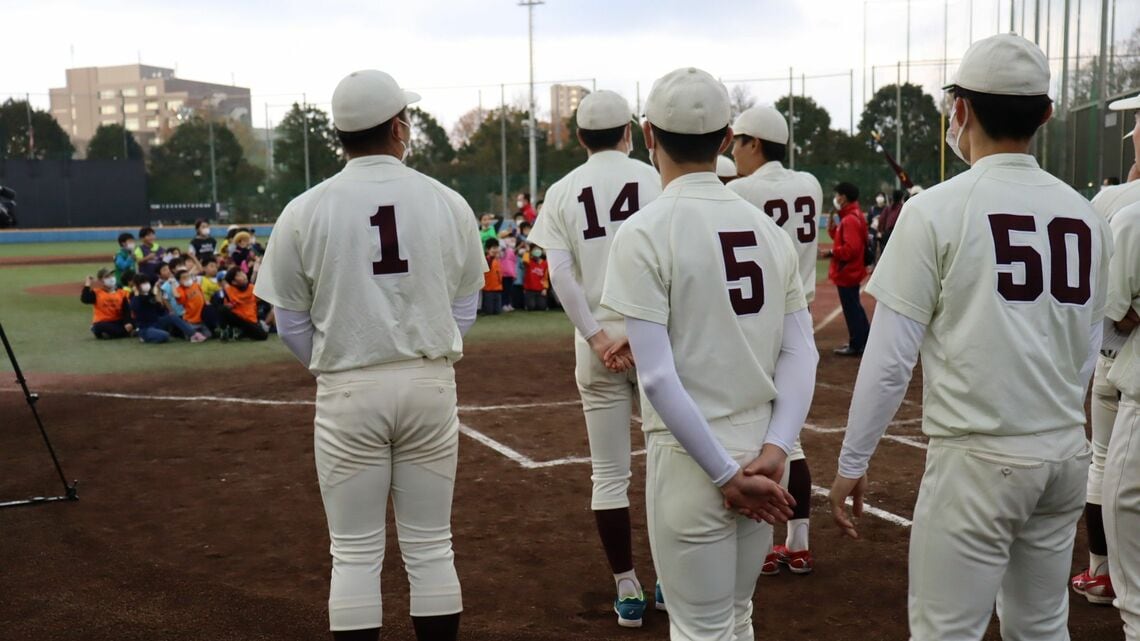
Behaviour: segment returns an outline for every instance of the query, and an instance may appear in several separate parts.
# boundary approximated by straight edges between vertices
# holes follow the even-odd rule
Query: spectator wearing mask
[[[144,275],[138,274],[134,282],[136,291],[130,298],[130,308],[133,319],[138,328],[138,335],[141,342],[151,344],[164,343],[169,341],[174,330],[192,343],[199,343],[207,340],[207,336],[197,331],[186,321],[169,313],[161,299],[157,296],[152,284]]]
[[[136,245],[135,238],[132,234],[124,232],[118,236],[119,251],[115,254],[114,259],[115,270],[114,274],[120,286],[125,287],[129,284],[128,280],[124,279],[123,274],[128,270],[133,272],[137,270],[137,259],[135,253]]]
[[[499,315],[503,310],[502,300],[504,286],[501,271],[500,246],[497,238],[492,237],[486,239],[484,243],[486,260],[488,265],[488,271],[484,273],[485,283],[481,293],[482,299],[482,313],[489,315]]]
[[[204,264],[207,260],[215,256],[217,248],[217,241],[211,237],[211,230],[208,220],[200,219],[195,222],[195,229],[196,235],[190,242],[188,249],[188,254],[196,258],[199,262]]]
[[[836,285],[849,334],[848,344],[834,350],[835,355],[861,357],[869,334],[870,324],[860,299],[860,286],[867,273],[865,262],[866,245],[868,237],[866,219],[858,204],[858,189],[852,183],[842,182],[835,186],[833,203],[839,213],[839,221],[830,225],[828,231],[833,241],[832,249],[825,250],[824,257],[830,258],[829,279]]]
[[[213,334],[204,319],[204,312],[207,304],[207,300],[200,285],[196,281],[195,277],[188,271],[181,271],[178,275],[178,286],[174,289],[176,300],[183,309],[182,319],[192,328],[194,333],[208,338]]]
[[[502,276],[502,312],[510,312],[514,310],[513,299],[513,291],[517,280],[519,259],[516,250],[517,244],[516,237],[512,235],[500,239],[500,264]]]
[[[100,269],[95,277],[87,276],[80,298],[81,302],[93,306],[93,313],[91,329],[96,338],[104,340],[129,337],[134,329],[131,322],[127,290],[117,290],[117,278],[111,269]]]
[[[497,237],[498,233],[495,228],[495,218],[492,214],[486,213],[480,217],[480,232],[481,242],[486,246],[486,241]]]
[[[253,247],[253,236],[247,231],[242,230],[235,234],[231,248],[231,256],[238,269],[249,275],[252,269],[254,257],[257,255]]]
[[[526,223],[533,225],[537,217],[537,213],[531,201],[531,194],[524,192],[518,195],[516,202],[517,212],[522,215]]]
[[[144,274],[153,282],[156,278],[159,267],[163,262],[164,251],[157,243],[155,230],[150,227],[144,227],[139,230],[138,238],[139,242],[135,249],[135,253],[138,273]]]
[[[523,282],[525,309],[529,311],[543,311],[547,309],[547,297],[549,286],[549,269],[542,248],[536,246],[523,258],[524,268],[524,277]]]
[[[174,266],[163,264],[159,268],[156,285],[157,292],[168,309],[177,316],[181,317],[183,312],[182,308],[178,303],[175,295],[174,290],[178,282],[176,275],[175,269],[182,266],[180,263]]]
[[[222,321],[231,329],[235,330],[243,336],[252,340],[259,341],[267,340],[268,334],[259,322],[257,311],[257,303],[251,283],[246,273],[240,269],[227,270],[223,289],[225,300],[224,305],[221,311]]]

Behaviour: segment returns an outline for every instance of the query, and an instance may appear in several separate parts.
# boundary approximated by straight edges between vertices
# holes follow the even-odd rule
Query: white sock
[[[789,520],[787,526],[786,546],[790,552],[804,551],[809,549],[809,518]]]
[[[630,597],[637,598],[642,598],[643,592],[640,584],[636,576],[635,570],[613,575],[619,599]]]
[[[1089,574],[1094,577],[1109,574],[1108,557],[1100,555],[1094,554],[1090,552],[1090,559]]]

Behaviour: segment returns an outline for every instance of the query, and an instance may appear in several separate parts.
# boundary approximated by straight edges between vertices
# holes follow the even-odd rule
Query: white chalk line
[[[93,397],[135,400],[160,400],[176,402],[208,402],[279,406],[314,406],[316,401],[279,399],[259,399],[239,397],[202,396],[147,395],[104,392],[53,390],[53,393]],[[524,468],[530,470],[577,464],[586,464],[591,461],[590,457],[566,457],[544,461],[537,461],[469,426],[461,423],[460,432]],[[495,406],[459,406],[458,410],[466,412],[530,408],[559,407],[580,405],[580,401],[554,401],[528,404]],[[911,521],[905,518],[869,505],[864,505],[864,512],[903,527],[911,527]],[[926,450],[926,444],[908,437],[886,434],[883,438]],[[819,433],[839,433],[846,430],[842,427],[822,427],[805,423],[804,429]],[[813,486],[813,493],[827,497],[828,491],[820,486]],[[910,419],[896,422],[891,425],[914,424],[922,419]],[[632,452],[633,457],[645,455],[645,449]],[[0,392],[22,392],[18,389],[1,388]]]
[[[904,528],[909,528],[913,525],[911,520],[879,508],[871,506],[864,502],[863,508],[864,514],[869,514]],[[823,497],[830,497],[830,491],[820,486],[812,485],[813,494]],[[849,496],[845,504],[852,507],[853,501]]]

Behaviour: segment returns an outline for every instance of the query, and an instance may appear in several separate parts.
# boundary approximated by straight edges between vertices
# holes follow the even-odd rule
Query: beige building
[[[567,127],[568,119],[573,116],[580,102],[590,91],[583,86],[555,84],[551,88],[551,117],[550,142],[558,149],[562,149],[569,139],[569,131]]]
[[[50,89],[51,113],[69,135],[81,156],[85,154],[87,144],[100,124],[121,124],[133,133],[144,149],[164,141],[179,124],[179,115],[184,118],[195,114],[250,123],[251,104],[249,88],[194,81],[175,77],[175,70],[138,64],[117,66],[66,69],[67,87]]]

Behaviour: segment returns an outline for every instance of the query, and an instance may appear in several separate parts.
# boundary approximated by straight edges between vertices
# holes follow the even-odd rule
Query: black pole
[[[9,360],[12,365],[18,383],[22,389],[27,403],[32,413],[52,460],[57,473],[64,488],[65,494],[57,497],[37,497],[32,499],[0,503],[0,507],[5,507],[57,500],[78,500],[77,493],[77,482],[69,485],[67,481],[59,461],[35,405],[39,399],[39,395],[30,391],[20,368],[13,350],[0,322],[0,340],[3,344]]]

